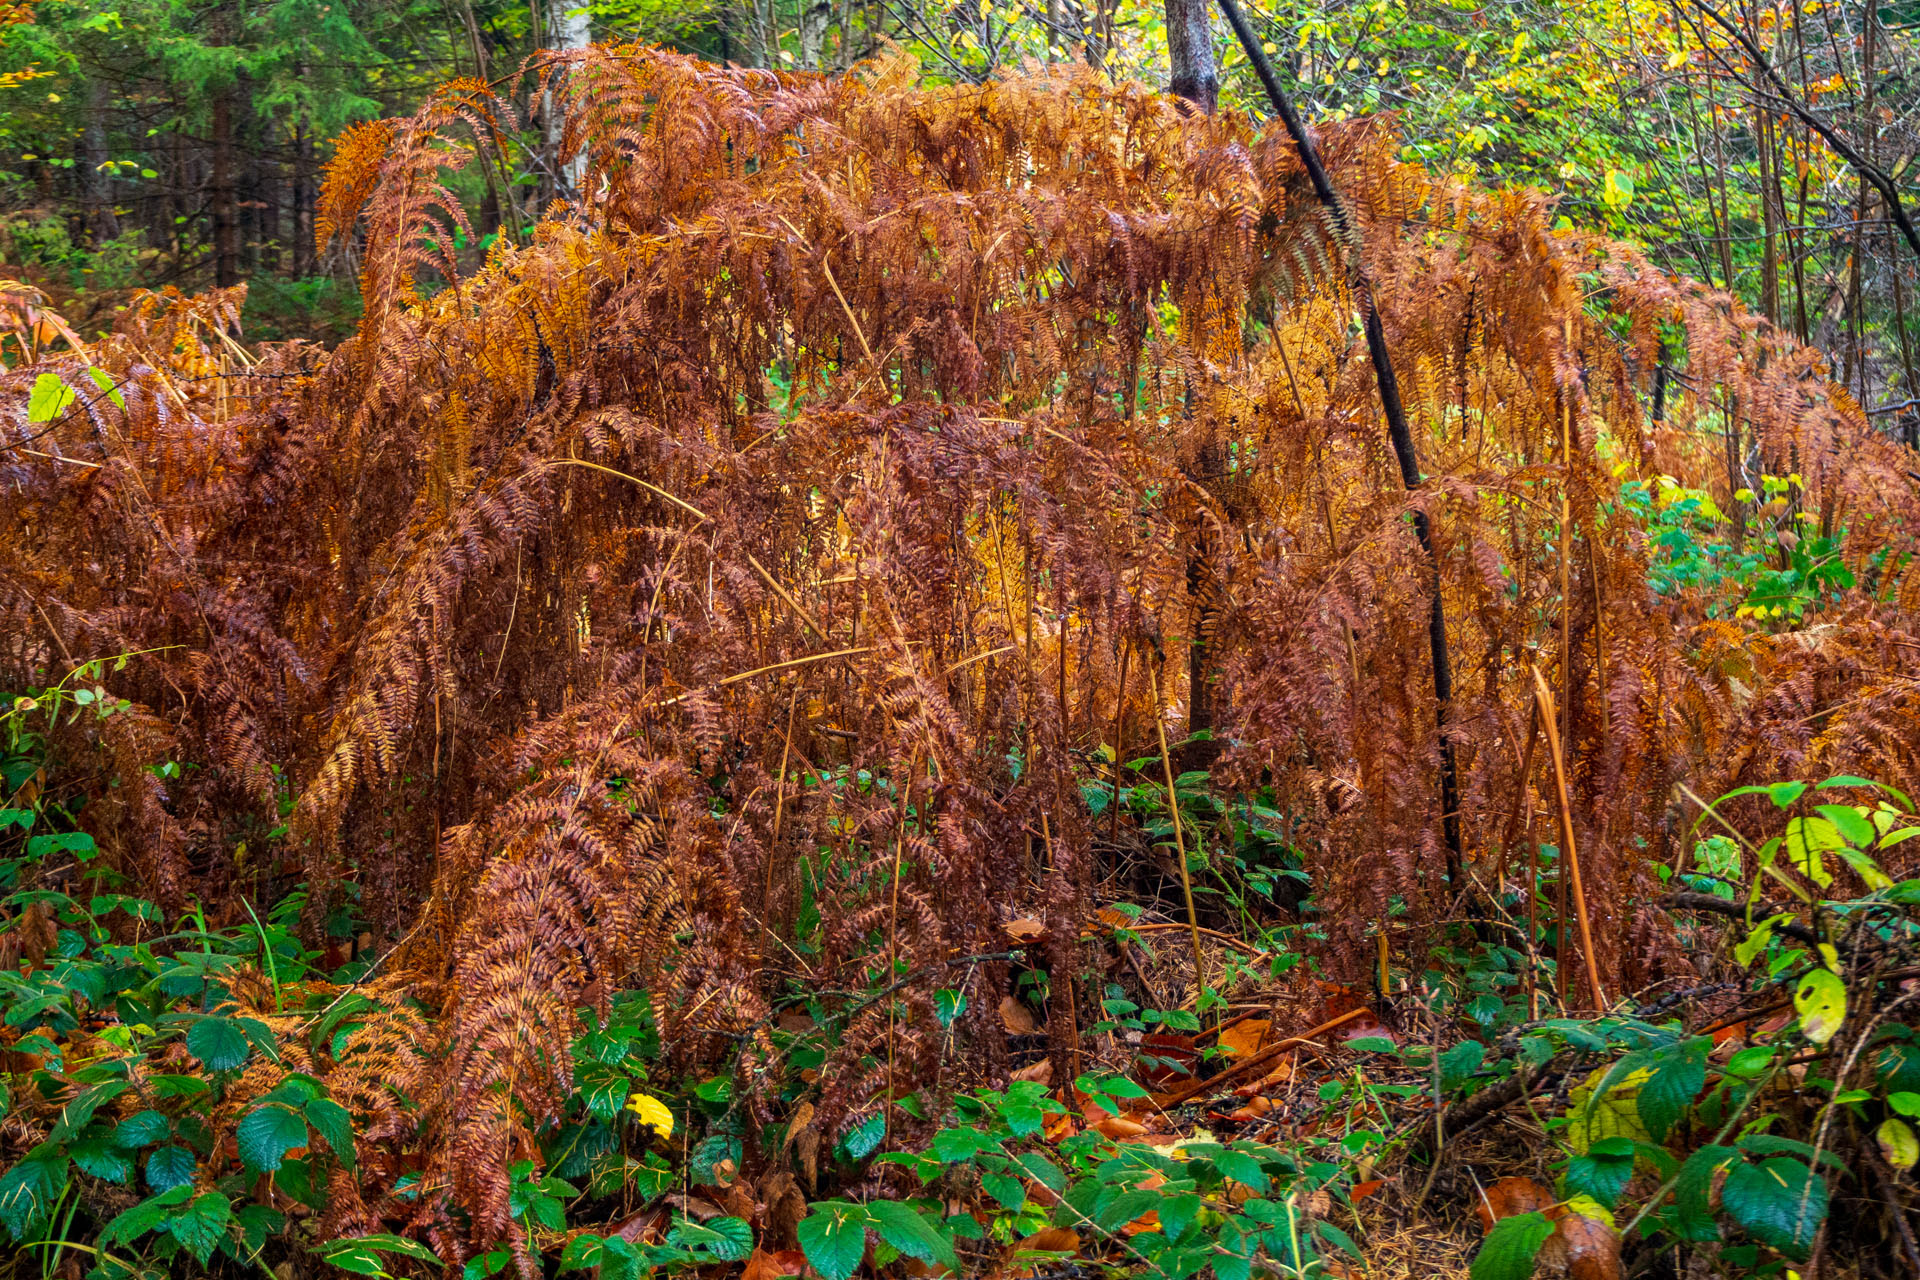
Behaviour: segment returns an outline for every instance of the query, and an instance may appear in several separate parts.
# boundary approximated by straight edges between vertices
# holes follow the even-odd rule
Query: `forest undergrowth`
[[[833,79],[717,68],[652,49],[594,49],[551,70],[586,196],[479,259],[443,175],[493,144],[511,109],[475,82],[341,139],[321,203],[322,235],[359,238],[364,318],[340,346],[245,342],[238,293],[144,295],[90,345],[13,295],[0,386],[0,975],[1,1219],[18,1275],[715,1273],[1187,1277],[1472,1271],[1475,1276],[1920,1274],[1912,1220],[1920,1095],[1913,792],[1920,765],[1920,459],[1875,435],[1818,355],[1719,295],[1564,223],[1537,194],[1476,189],[1401,162],[1391,120],[1326,126],[1317,143],[1343,210],[1330,217],[1285,134],[1071,70],[930,91],[900,62]],[[1418,467],[1390,441],[1353,281],[1378,307]]]

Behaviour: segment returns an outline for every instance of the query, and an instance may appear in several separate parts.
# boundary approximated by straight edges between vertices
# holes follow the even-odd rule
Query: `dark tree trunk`
[[[111,175],[105,167],[110,158],[107,140],[106,119],[112,89],[104,79],[96,76],[90,84],[80,157],[83,210],[87,233],[95,245],[119,235],[119,227],[113,204]]]
[[[239,276],[232,124],[234,88],[230,86],[215,95],[212,105],[212,167],[209,186],[215,278],[216,287],[227,287],[238,283]]]
[[[1219,80],[1210,31],[1212,0],[1166,0],[1166,24],[1172,75],[1169,88],[1172,93],[1192,103],[1202,112],[1211,113],[1217,105]]]
[[[295,126],[292,202],[292,274],[298,279],[313,274],[315,253],[313,219],[313,146],[311,134],[305,123]]]

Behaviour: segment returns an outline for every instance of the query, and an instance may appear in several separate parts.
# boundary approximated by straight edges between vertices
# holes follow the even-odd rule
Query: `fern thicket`
[[[635,985],[652,992],[669,1050],[690,1066],[743,1058],[743,1106],[766,1124],[771,1000],[796,976],[824,991],[857,987],[893,958],[909,1013],[857,1008],[827,1068],[816,1124],[831,1138],[899,1082],[1001,1067],[1003,963],[1006,918],[1030,914],[1070,941],[1096,902],[1105,848],[1080,792],[1105,742],[1124,760],[1183,738],[1198,673],[1225,786],[1274,785],[1295,816],[1336,965],[1364,968],[1366,934],[1395,901],[1423,928],[1498,877],[1525,810],[1551,814],[1546,754],[1527,751],[1533,666],[1565,695],[1574,815],[1603,974],[1639,985],[1676,962],[1649,908],[1651,873],[1691,820],[1677,793],[1828,770],[1919,782],[1914,465],[1877,440],[1818,360],[1724,296],[1655,272],[1633,248],[1561,229],[1538,194],[1482,191],[1404,163],[1385,123],[1327,126],[1320,147],[1355,220],[1427,475],[1409,494],[1388,446],[1336,236],[1285,138],[1235,114],[1191,119],[1166,98],[1075,70],[923,91],[904,62],[836,80],[716,68],[653,49],[584,52],[556,82],[588,195],[463,275],[451,250],[461,216],[440,175],[490,145],[511,107],[460,83],[412,118],[359,127],[340,144],[322,207],[328,233],[361,238],[366,319],[339,350],[236,342],[236,294],[149,296],[85,356],[119,392],[92,394],[79,357],[4,376],[9,405],[49,368],[84,393],[54,425],[0,424],[0,676],[17,688],[90,657],[135,654],[105,682],[138,713],[64,727],[61,749],[105,818],[105,859],[169,906],[195,895],[232,916],[305,880],[315,923],[349,883],[393,943],[379,973],[440,1016],[361,1028],[320,1073],[364,1120],[362,1181],[335,1202],[341,1230],[410,1218],[453,1256],[508,1234],[507,1170],[565,1099],[578,1012]],[[1790,631],[1709,616],[1697,596],[1651,593],[1646,540],[1619,500],[1622,481],[1667,473],[1704,484],[1730,512],[1758,472],[1798,473],[1808,528],[1847,527],[1864,588]],[[1408,516],[1432,520],[1452,648],[1466,882],[1447,883],[1426,625],[1430,576]],[[933,990],[963,984],[974,994],[950,1040],[934,1019]],[[817,909],[824,950],[801,957],[785,941]],[[395,1182],[421,1169],[425,1194],[400,1199]]]

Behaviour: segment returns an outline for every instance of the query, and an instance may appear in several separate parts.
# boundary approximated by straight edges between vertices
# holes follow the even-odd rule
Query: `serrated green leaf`
[[[65,1151],[51,1142],[35,1147],[0,1178],[0,1225],[17,1241],[24,1240],[39,1227],[67,1185],[69,1164]]]
[[[887,1127],[885,1111],[878,1111],[859,1125],[849,1130],[839,1144],[842,1158],[849,1162],[855,1162],[865,1159],[877,1149],[885,1137]]]
[[[866,1206],[878,1237],[902,1254],[926,1262],[958,1267],[951,1243],[918,1213],[898,1201],[876,1200]]]
[[[1705,1062],[1712,1045],[1710,1038],[1700,1037],[1657,1051],[1647,1060],[1652,1072],[1640,1087],[1636,1102],[1638,1114],[1654,1143],[1663,1142],[1673,1125],[1691,1106],[1705,1084]]]
[[[1470,1280],[1527,1280],[1533,1273],[1535,1261],[1541,1247],[1553,1231],[1555,1225],[1540,1212],[1505,1217],[1495,1223],[1470,1267]]]
[[[162,1193],[191,1184],[197,1163],[193,1152],[184,1146],[171,1145],[156,1149],[148,1158],[145,1165],[145,1177],[148,1184],[154,1191]]]
[[[120,1122],[114,1130],[113,1140],[116,1145],[128,1150],[135,1150],[153,1143],[166,1140],[170,1135],[170,1126],[165,1116],[157,1110],[145,1109]]]
[[[304,1117],[284,1104],[270,1103],[254,1109],[241,1120],[236,1133],[238,1155],[249,1168],[261,1171],[278,1170],[288,1150],[309,1145],[308,1127]]]
[[[668,1244],[687,1249],[702,1249],[720,1261],[742,1261],[753,1252],[753,1235],[751,1226],[739,1217],[720,1217],[703,1224],[682,1218],[668,1234]]]
[[[1827,820],[1845,840],[1857,849],[1866,849],[1871,847],[1878,836],[1872,823],[1859,807],[1834,804],[1823,804],[1815,807],[1815,811]]]
[[[100,390],[106,393],[111,402],[123,410],[126,408],[126,402],[123,394],[116,385],[112,376],[107,370],[97,367],[89,367],[86,372],[91,379]]]
[[[1807,790],[1807,784],[1799,781],[1790,781],[1770,785],[1765,790],[1776,807],[1784,810],[1791,807]]]
[[[317,1252],[322,1259],[331,1265],[355,1274],[380,1275],[386,1270],[382,1254],[393,1253],[434,1266],[444,1265],[434,1252],[418,1242],[391,1233],[375,1233],[367,1235],[335,1239],[320,1246]]]
[[[1104,1230],[1111,1232],[1117,1231],[1146,1213],[1157,1209],[1163,1197],[1159,1192],[1147,1190],[1122,1191],[1099,1204],[1093,1217],[1095,1224]]]
[[[77,395],[57,374],[43,373],[36,378],[29,396],[29,422],[36,424],[54,421],[72,405]]]
[[[1024,1205],[1027,1197],[1026,1186],[1020,1179],[1005,1173],[995,1172],[986,1172],[981,1175],[982,1188],[1009,1211],[1018,1212]]]
[[[227,1225],[233,1220],[232,1206],[227,1197],[215,1192],[208,1192],[197,1196],[178,1213],[170,1214],[159,1226],[175,1239],[204,1266],[226,1232]]]
[[[355,1166],[355,1148],[350,1114],[344,1106],[330,1099],[316,1098],[307,1102],[304,1108],[305,1117],[343,1166],[351,1171]]]
[[[134,1171],[133,1161],[124,1150],[113,1144],[109,1135],[98,1132],[68,1144],[68,1154],[78,1168],[87,1175],[118,1184],[124,1184],[130,1180]]]
[[[848,1280],[859,1266],[865,1253],[867,1214],[863,1207],[842,1202],[829,1201],[816,1204],[812,1213],[799,1223],[797,1230],[798,1241],[808,1261],[824,1280]]]
[[[232,1019],[208,1016],[200,1018],[189,1028],[186,1038],[187,1049],[211,1070],[220,1071],[234,1070],[244,1065],[250,1053],[250,1044],[243,1030]]]
[[[131,1243],[152,1230],[179,1206],[185,1204],[192,1196],[192,1187],[181,1185],[144,1200],[118,1215],[108,1223],[101,1236],[101,1245],[108,1246],[117,1243]]]
[[[1587,1153],[1575,1155],[1569,1161],[1565,1176],[1566,1188],[1570,1194],[1587,1196],[1610,1210],[1633,1175],[1635,1159],[1635,1144],[1629,1139],[1616,1136],[1594,1142]]]
[[[1778,1156],[1756,1165],[1742,1163],[1730,1171],[1722,1188],[1722,1205],[1731,1217],[1758,1241],[1798,1261],[1808,1256],[1815,1233],[1827,1215],[1828,1195],[1825,1181],[1815,1176],[1803,1162]]]

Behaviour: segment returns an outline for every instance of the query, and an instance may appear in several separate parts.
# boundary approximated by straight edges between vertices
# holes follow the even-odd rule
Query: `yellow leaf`
[[[1839,977],[1828,969],[1814,969],[1802,978],[1795,993],[1794,1006],[1799,1018],[1802,1033],[1814,1044],[1821,1045],[1830,1041],[1840,1028],[1846,1015],[1847,994],[1845,986]]]
[[[1651,1068],[1642,1068],[1617,1076],[1606,1090],[1596,1099],[1594,1092],[1612,1068],[1604,1066],[1592,1072],[1583,1083],[1570,1091],[1568,1098],[1568,1139],[1576,1154],[1584,1154],[1593,1143],[1605,1138],[1619,1136],[1638,1142],[1651,1142],[1651,1134],[1639,1117],[1637,1102],[1640,1089],[1652,1076]]]
[[[1920,1160],[1920,1140],[1906,1122],[1897,1118],[1889,1118],[1879,1127],[1876,1136],[1882,1152],[1888,1163],[1897,1169],[1903,1170],[1911,1168]]]
[[[653,1129],[662,1138],[672,1135],[674,1125],[673,1115],[666,1105],[650,1095],[636,1092],[627,1099],[626,1109],[636,1115],[641,1123]]]

